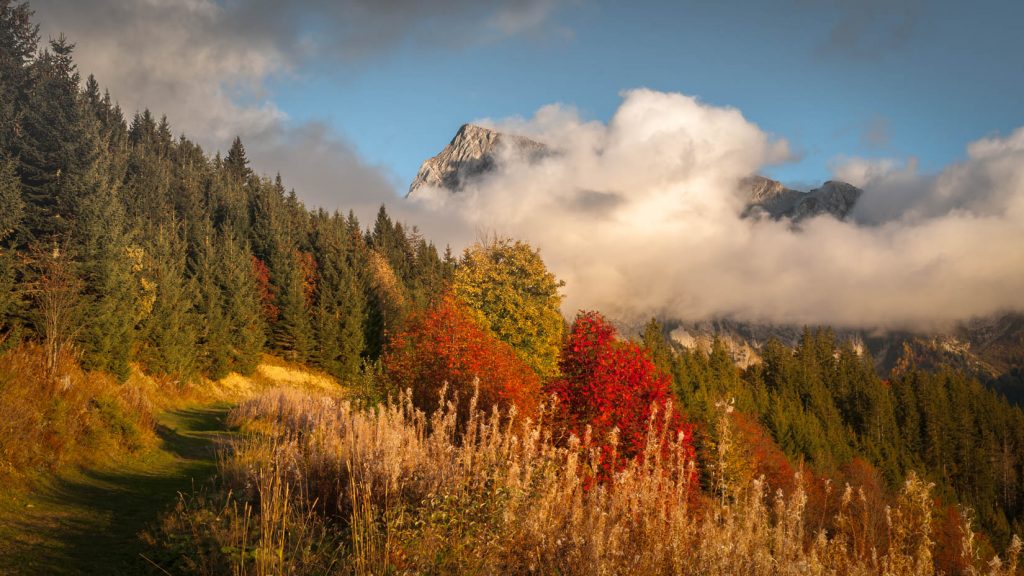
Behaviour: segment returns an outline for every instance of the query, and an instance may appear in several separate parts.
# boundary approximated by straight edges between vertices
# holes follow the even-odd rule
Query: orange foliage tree
[[[413,314],[406,323],[405,329],[391,337],[384,354],[384,364],[390,383],[401,390],[411,389],[415,406],[428,411],[437,408],[440,390],[447,382],[449,394],[458,394],[462,406],[474,394],[474,380],[479,380],[478,407],[488,410],[494,405],[504,410],[515,404],[520,414],[531,415],[536,413],[540,391],[540,382],[535,372],[521,361],[510,346],[499,340],[476,320],[471,311],[449,294],[444,296],[428,309]]]
[[[570,333],[564,344],[560,364],[562,376],[548,384],[547,391],[558,398],[558,421],[570,432],[582,437],[587,426],[591,426],[593,438],[607,455],[609,451],[607,439],[614,428],[619,434],[617,453],[620,464],[644,452],[653,409],[659,411],[654,423],[666,439],[674,441],[681,431],[684,435],[684,448],[689,459],[693,459],[692,427],[684,422],[676,409],[666,424],[664,416],[670,396],[669,377],[657,369],[646,352],[633,342],[617,341],[615,328],[598,312],[581,312],[575,320]]]
[[[756,478],[763,477],[771,489],[781,489],[787,494],[791,494],[795,486],[795,471],[784,453],[768,432],[756,419],[738,411],[731,413],[732,423],[735,428],[744,455],[749,461],[751,476],[748,481]]]

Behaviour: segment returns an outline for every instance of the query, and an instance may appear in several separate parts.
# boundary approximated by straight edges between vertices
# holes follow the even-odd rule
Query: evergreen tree
[[[224,167],[237,178],[241,180],[250,174],[249,163],[244,147],[241,141],[240,137],[236,136],[229,151],[227,156],[224,161]]]
[[[0,160],[0,345],[6,341],[11,331],[8,314],[12,312],[17,302],[17,296],[15,290],[15,279],[16,253],[6,246],[6,241],[20,224],[24,210],[24,204],[21,199],[20,183],[15,172],[15,163],[10,160]]]
[[[319,256],[318,279],[313,319],[316,336],[316,349],[312,358],[318,365],[339,378],[350,378],[359,371],[364,343],[363,324],[365,313],[365,301],[350,254],[353,250],[349,247],[345,221],[337,216],[331,217],[321,214],[316,219],[314,238],[314,249]]]
[[[103,127],[96,108],[104,106],[98,99],[98,87],[92,79],[80,99],[79,131],[89,135],[81,137],[81,144],[91,143],[92,166],[82,166],[75,195],[69,203],[73,208],[74,218],[69,222],[70,242],[79,258],[83,284],[84,320],[79,339],[84,367],[108,371],[123,379],[127,378],[134,339],[134,312],[137,306],[137,288],[136,273],[129,255],[132,248],[128,221],[117,190],[123,176],[124,163],[117,160],[117,150],[111,150],[102,133]]]
[[[658,370],[665,374],[672,374],[674,362],[673,363],[674,355],[671,346],[665,338],[663,327],[656,319],[652,317],[645,326],[641,335],[641,344]]]
[[[6,156],[9,151],[17,149],[29,87],[29,66],[37,51],[38,37],[38,26],[33,24],[31,20],[33,12],[26,3],[14,3],[9,0],[0,0],[0,156]]]
[[[231,369],[244,374],[250,373],[255,369],[264,346],[266,329],[263,320],[260,298],[251,263],[253,256],[246,246],[228,229],[221,233],[219,243],[219,263],[217,267],[219,283],[224,295],[225,313],[229,327],[229,336]]]
[[[28,206],[26,217],[30,237],[45,239],[54,234],[65,234],[75,217],[75,203],[91,184],[100,147],[96,139],[96,133],[86,124],[79,101],[79,75],[72,59],[73,46],[62,35],[31,65],[31,80],[21,124],[22,137],[17,140],[17,155],[19,159],[24,198]]]
[[[218,269],[223,263],[208,233],[199,246],[194,247],[194,255],[191,262],[192,274],[195,284],[197,298],[195,311],[198,316],[198,338],[197,342],[200,361],[198,368],[201,372],[214,379],[222,378],[230,372],[232,363],[230,335],[231,327],[227,315],[225,294],[221,286]]]
[[[75,222],[75,239],[81,259],[81,270],[86,301],[84,327],[79,340],[83,350],[83,364],[86,368],[110,371],[121,379],[127,378],[135,334],[135,311],[138,305],[138,282],[130,254],[132,247],[122,205],[107,189],[98,188],[80,202],[79,214]]]
[[[185,249],[173,223],[157,230],[147,246],[147,264],[145,272],[147,284],[152,287],[152,302],[147,304],[150,309],[142,324],[142,341],[141,359],[151,371],[163,374],[173,375],[186,380],[192,377],[198,368],[195,359],[198,336],[194,308],[194,288],[186,276],[186,260]]]

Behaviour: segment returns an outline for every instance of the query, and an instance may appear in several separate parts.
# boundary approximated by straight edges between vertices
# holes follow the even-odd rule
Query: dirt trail
[[[175,502],[179,492],[188,492],[206,482],[215,472],[217,440],[227,434],[224,422],[229,405],[215,404],[166,412],[159,417],[158,433],[162,440],[161,447],[116,469],[85,471],[53,482],[18,501],[14,509],[0,511],[0,575],[163,574],[139,556],[146,550],[138,535]]]

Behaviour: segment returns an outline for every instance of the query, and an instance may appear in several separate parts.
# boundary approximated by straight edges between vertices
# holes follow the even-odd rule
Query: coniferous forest
[[[198,394],[233,374],[249,377],[270,361],[327,375],[341,386],[319,400],[290,390],[235,401],[228,423],[245,438],[225,453],[210,491],[183,499],[149,530],[152,560],[173,573],[616,573],[792,573],[805,556],[841,574],[981,573],[991,555],[1013,548],[1013,534],[1024,534],[1024,413],[1002,396],[954,369],[923,370],[909,364],[881,377],[867,353],[836,337],[828,327],[808,328],[795,348],[772,340],[761,350],[762,362],[740,370],[720,340],[706,350],[682,348],[655,319],[638,335],[621,334],[599,312],[582,312],[567,324],[560,312],[562,283],[544,267],[540,252],[521,240],[492,239],[455,256],[381,208],[373,222],[306,206],[286,181],[254,170],[238,137],[225,153],[200,148],[156,110],[123,110],[97,79],[76,67],[74,38],[42,40],[28,4],[0,0],[0,413],[0,473],[30,484],[63,468],[56,454],[102,445],[91,428],[72,429],[70,413],[114,432],[115,442],[141,454],[159,433],[158,402],[137,400],[142,380],[156,382],[162,396]],[[748,553],[782,560],[739,566],[707,549],[715,535],[751,542]],[[601,555],[586,538],[605,538]]]

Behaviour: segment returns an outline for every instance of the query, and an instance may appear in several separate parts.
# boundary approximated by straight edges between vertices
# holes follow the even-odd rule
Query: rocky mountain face
[[[807,192],[802,192],[784,187],[780,182],[756,175],[746,180],[743,187],[749,191],[749,202],[742,215],[755,219],[769,217],[778,220],[786,217],[794,222],[822,214],[829,214],[842,221],[850,213],[863,191],[847,182],[827,181],[820,187]]]
[[[426,187],[433,187],[455,192],[460,192],[469,181],[482,177],[496,169],[500,157],[504,154],[514,155],[533,161],[543,157],[549,152],[548,146],[522,136],[506,134],[472,124],[466,124],[461,127],[448,145],[437,155],[425,161],[410,186],[407,197],[413,197],[420,190]]]

